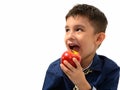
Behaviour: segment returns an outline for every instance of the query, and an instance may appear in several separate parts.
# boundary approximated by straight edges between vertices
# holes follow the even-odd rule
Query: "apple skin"
[[[75,58],[80,62],[81,61],[81,57],[80,57],[79,53],[73,50],[71,51],[66,51],[62,54],[61,59],[61,63],[64,64],[64,60],[67,60],[72,66],[76,68],[76,64],[73,62],[73,58]]]

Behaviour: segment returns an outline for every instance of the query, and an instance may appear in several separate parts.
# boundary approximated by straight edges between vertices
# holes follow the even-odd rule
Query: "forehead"
[[[86,27],[88,26],[91,26],[90,22],[88,18],[84,16],[71,16],[67,18],[66,22],[66,26],[73,26],[75,25],[80,26],[78,25]]]

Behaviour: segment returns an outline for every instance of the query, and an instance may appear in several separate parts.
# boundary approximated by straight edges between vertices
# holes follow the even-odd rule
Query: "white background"
[[[120,28],[120,17],[119,8],[120,10],[119,0],[66,0],[1,0],[0,3],[0,90],[42,90],[43,80],[44,82],[45,73],[50,63],[60,57],[64,50],[66,50],[64,43],[64,36],[65,16],[70,8],[71,9],[75,4],[80,3],[85,3],[94,5],[104,12],[107,17],[109,22],[106,34],[106,38],[101,46],[98,50],[97,52],[100,54],[106,55],[108,57],[112,59],[119,65],[120,65],[120,39],[120,34],[119,36]],[[117,90],[120,90],[120,86],[119,84],[119,89]]]

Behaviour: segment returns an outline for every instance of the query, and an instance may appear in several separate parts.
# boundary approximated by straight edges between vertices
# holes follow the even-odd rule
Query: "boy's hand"
[[[76,58],[73,58],[74,63],[76,64],[76,68],[71,65],[70,63],[65,60],[64,59],[64,64],[61,63],[60,66],[63,71],[75,85],[81,90],[90,90],[91,88],[90,84],[88,82],[85,77],[84,73],[80,64]]]

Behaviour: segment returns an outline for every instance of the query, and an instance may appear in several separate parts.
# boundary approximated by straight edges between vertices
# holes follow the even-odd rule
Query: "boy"
[[[68,51],[74,50],[78,52],[81,56],[81,60],[80,64],[76,59],[77,58],[73,58],[74,63],[76,64],[76,68],[71,65],[70,63],[65,60],[63,65],[60,61],[60,58],[52,63],[50,65],[46,73],[45,82],[44,80],[43,90],[117,90],[119,78],[119,73],[120,69],[118,65],[110,59],[105,56],[99,55],[96,52],[96,51],[100,46],[105,38],[105,32],[108,22],[106,17],[103,12],[102,12],[97,8],[91,5],[83,4],[79,4],[77,5],[76,5],[70,10],[66,16],[66,21],[65,32],[66,30],[65,39],[65,43]]]

